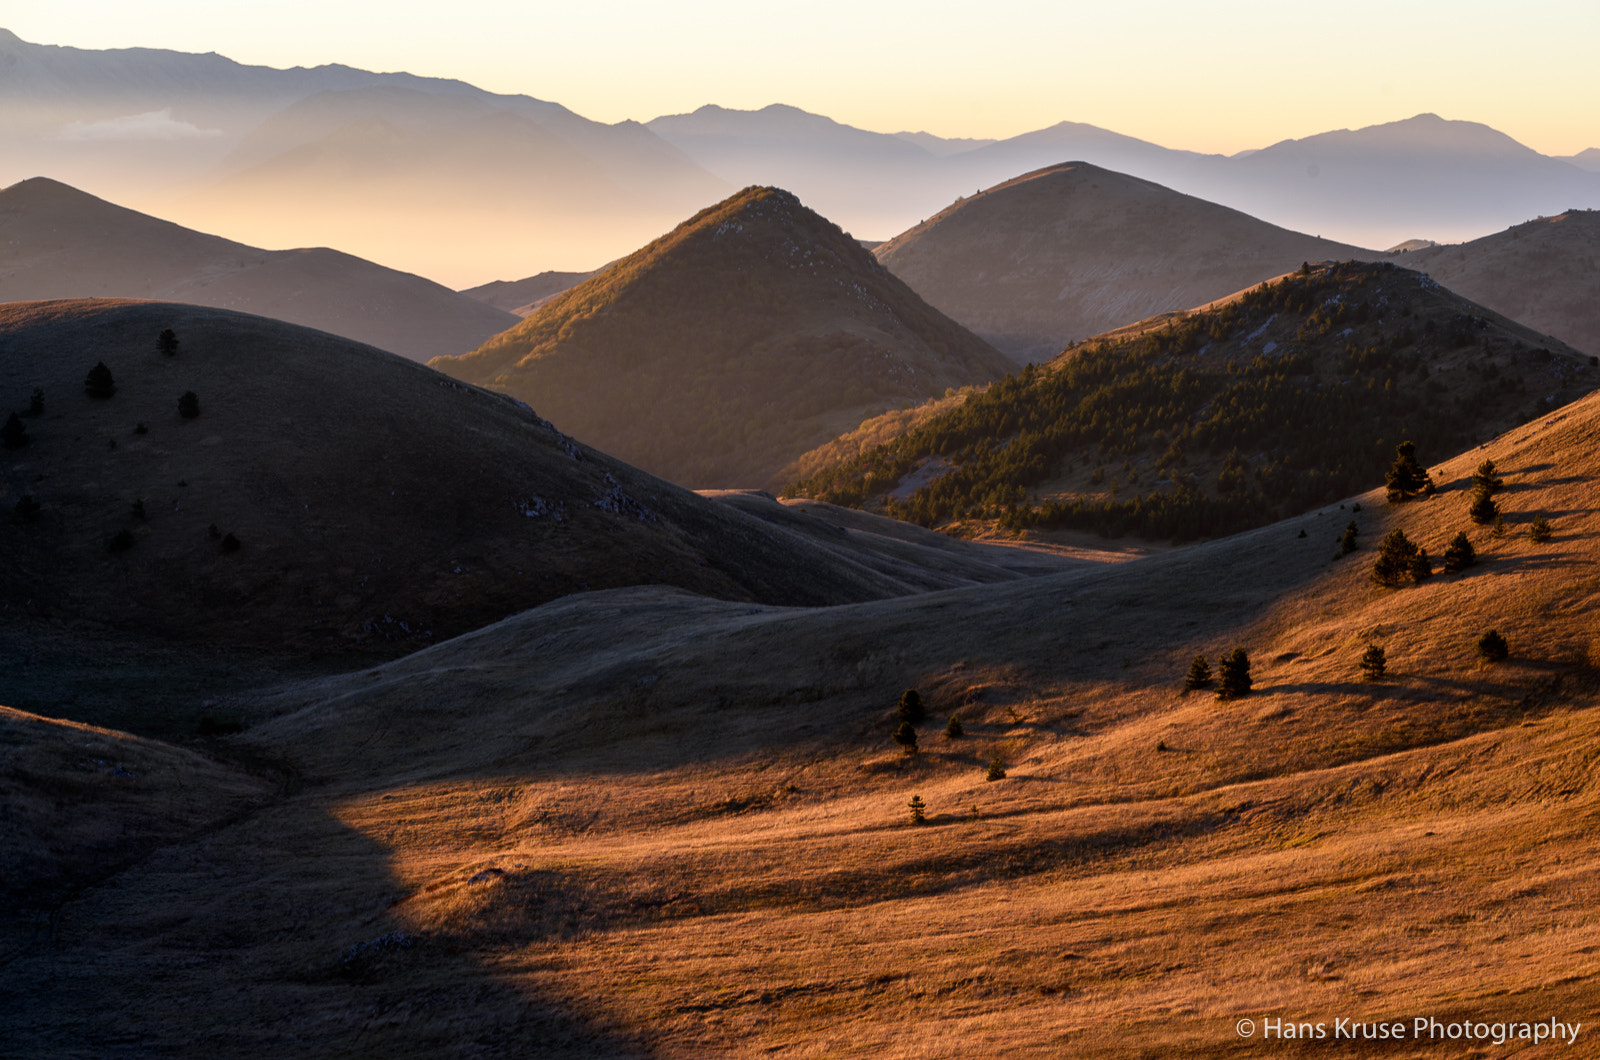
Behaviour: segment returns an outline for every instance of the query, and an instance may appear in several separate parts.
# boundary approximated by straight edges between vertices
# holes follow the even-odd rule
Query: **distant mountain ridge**
[[[754,187],[700,212],[672,232],[545,303],[519,325],[463,356],[429,362],[446,373],[526,399],[564,430],[653,473],[697,489],[777,485],[792,458],[878,412],[942,394],[946,389],[998,378],[1012,365],[1003,355],[924,302],[848,235],[781,189]]]
[[[1020,362],[1045,361],[1071,342],[1159,314],[1201,305],[1312,261],[1379,258],[1380,254],[1282,229],[1226,207],[1172,191],[1160,185],[1077,161],[1032,172],[965,199],[874,250],[876,257],[933,304]]]
[[[201,233],[109,203],[58,182],[36,177],[0,191],[0,302],[108,297],[177,301],[254,313],[344,336],[419,361],[469,349],[516,322],[515,316],[421,278],[326,248],[268,251]]]

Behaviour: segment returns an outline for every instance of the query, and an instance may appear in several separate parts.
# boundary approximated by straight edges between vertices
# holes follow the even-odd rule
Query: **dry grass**
[[[1329,543],[1350,516],[1336,507],[1218,542],[1081,572],[822,610],[740,606],[652,588],[563,600],[370,671],[295,685],[259,699],[243,744],[284,758],[304,775],[305,789],[237,826],[170,850],[61,908],[52,946],[6,965],[17,1042],[71,1055],[109,1049],[426,1056],[537,1049],[551,1055],[1236,1056],[1236,1018],[1589,1018],[1600,964],[1599,877],[1600,680],[1591,666],[1600,398],[1592,398],[1445,464],[1440,496],[1397,508],[1362,496],[1363,551],[1330,563]],[[1501,466],[1509,533],[1473,529],[1480,566],[1397,592],[1370,583],[1371,544],[1396,525],[1434,551],[1467,522],[1463,483],[1484,456]],[[1257,693],[1231,704],[1178,688],[1190,657],[1238,645],[1254,657]],[[888,740],[895,697],[909,684],[930,701],[921,756],[903,757]],[[1482,669],[1472,644],[1491,625],[1511,640],[1511,661]],[[1357,660],[1368,642],[1386,645],[1392,679],[1362,683]],[[1538,511],[1555,522],[1555,541],[1535,546],[1517,531]],[[1406,1042],[1400,1056],[1463,1056],[1461,1042]],[[1398,1050],[1317,1042],[1344,1055],[1394,1055]],[[966,740],[937,736],[951,710],[961,712]],[[926,826],[905,822],[913,792],[930,808]],[[989,784],[983,766],[999,753],[1010,775]],[[352,950],[400,930],[410,942]],[[119,984],[149,968],[136,998]]]

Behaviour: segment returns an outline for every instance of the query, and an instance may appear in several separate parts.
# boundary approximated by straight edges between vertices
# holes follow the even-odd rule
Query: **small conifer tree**
[[[1431,559],[1425,549],[1419,547],[1416,556],[1412,559],[1410,573],[1413,581],[1419,584],[1433,575]]]
[[[1528,536],[1529,540],[1535,543],[1546,543],[1552,539],[1553,533],[1551,524],[1543,515],[1535,517],[1530,525]]]
[[[1413,574],[1415,561],[1419,551],[1416,545],[1408,539],[1402,529],[1396,528],[1385,536],[1379,546],[1379,554],[1374,563],[1372,577],[1378,584],[1390,587],[1400,586]]]
[[[1356,521],[1350,520],[1342,536],[1340,543],[1341,555],[1346,555],[1357,550],[1358,527]]]
[[[0,440],[6,450],[16,450],[25,447],[31,440],[19,415],[13,412],[9,417],[4,426],[0,428]]]
[[[1479,525],[1491,525],[1499,515],[1498,507],[1489,490],[1479,488],[1472,493],[1472,501],[1469,507],[1469,515],[1473,522]]]
[[[108,551],[115,555],[126,552],[134,546],[136,540],[128,529],[122,529],[109,540],[107,545]]]
[[[925,719],[925,709],[919,692],[915,689],[906,689],[901,695],[897,710],[897,715],[901,721],[914,725],[920,724]]]
[[[1253,686],[1248,655],[1242,647],[1237,647],[1219,660],[1217,698],[1224,700],[1232,700],[1249,695]]]
[[[1445,573],[1458,573],[1475,564],[1475,550],[1465,532],[1459,532],[1450,542],[1445,551],[1443,569]]]
[[[44,394],[41,388],[35,388],[30,398],[29,405],[25,415],[31,418],[36,418],[44,413]]]
[[[1405,441],[1396,446],[1396,458],[1386,476],[1387,498],[1390,502],[1404,501],[1425,493],[1432,484],[1431,476],[1418,462],[1415,454],[1416,448],[1413,442]]]
[[[1213,675],[1208,661],[1204,655],[1197,655],[1193,660],[1185,678],[1184,687],[1185,692],[1198,690],[1210,687],[1213,681]]]
[[[1383,647],[1372,643],[1366,649],[1361,659],[1360,665],[1364,679],[1368,681],[1378,681],[1383,679],[1386,673],[1386,653]]]
[[[116,389],[112,373],[102,360],[96,364],[88,373],[85,379],[85,392],[91,398],[98,400],[110,399],[114,394]]]
[[[1472,477],[1473,491],[1481,491],[1492,494],[1501,490],[1504,485],[1503,480],[1496,475],[1496,468],[1493,460],[1485,460],[1477,468]]]
[[[918,795],[913,795],[908,804],[910,823],[915,826],[925,823],[925,805]]]
[[[1509,646],[1504,637],[1492,628],[1480,637],[1476,646],[1478,658],[1485,663],[1497,663],[1506,660],[1509,655]]]
[[[35,497],[30,494],[25,494],[18,500],[13,509],[13,513],[16,519],[21,522],[31,522],[37,519],[41,510],[41,506]]]
[[[1000,757],[997,753],[992,758],[986,774],[986,781],[993,782],[1004,779],[1007,774]]]
[[[192,391],[186,391],[178,398],[178,410],[181,417],[187,419],[197,418],[200,413],[200,407],[197,395]]]
[[[170,327],[162,330],[158,337],[158,348],[165,356],[176,356],[179,346],[179,341],[174,331]]]
[[[221,539],[221,551],[225,554],[230,554],[238,552],[241,547],[241,543],[237,537],[230,531]]]
[[[947,739],[956,739],[963,738],[965,734],[964,729],[958,715],[952,714],[948,720],[944,734]]]
[[[909,722],[902,722],[893,735],[894,741],[902,747],[906,755],[915,755],[918,751],[916,730]]]

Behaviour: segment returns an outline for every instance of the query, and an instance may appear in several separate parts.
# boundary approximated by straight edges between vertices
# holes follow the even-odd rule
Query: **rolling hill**
[[[1263,1039],[1267,1022],[1401,1021],[1408,1057],[1461,1056],[1461,1021],[1585,1023],[1596,974],[1600,719],[1593,614],[1600,399],[1593,396],[1435,465],[1441,490],[1431,499],[1386,507],[1379,491],[1355,496],[1364,548],[1332,562],[1327,547],[1350,512],[1328,507],[1248,533],[1119,565],[1006,584],[813,610],[749,607],[648,587],[566,598],[372,670],[275,689],[247,702],[252,727],[215,747],[273,757],[302,781],[235,822],[205,828],[6,929],[10,1041],[30,1051],[177,1051],[280,1056],[363,1051],[406,1057],[540,1045],[543,1055],[687,1057],[797,1051],[845,1056],[1238,1056],[1241,1033]],[[1478,545],[1476,566],[1395,590],[1372,583],[1372,543],[1396,528],[1434,553],[1462,530]],[[1181,688],[1191,658],[1246,649],[1255,687],[1233,701]],[[1485,457],[1503,473],[1504,537],[1467,520],[1466,484]],[[890,742],[897,696],[918,687],[930,711],[915,757]],[[1509,659],[1485,663],[1473,646],[1491,628],[1509,640]],[[1394,1044],[1340,1040],[1342,1056],[1394,1056]],[[1386,650],[1384,677],[1365,681],[1358,660],[1370,646]],[[1542,545],[1523,533],[1540,513],[1556,526]],[[195,774],[196,787],[222,792],[233,777]],[[907,821],[912,795],[926,806],[924,825]],[[938,735],[954,713],[966,735]],[[109,796],[74,795],[86,810]]]
[[[0,190],[0,301],[116,297],[186,302],[273,317],[374,345],[417,361],[472,348],[515,322],[515,316],[421,278],[326,248],[274,251],[262,250],[192,230],[112,204],[55,181],[37,177]]]
[[[654,474],[697,488],[735,488],[776,484],[792,458],[879,412],[1003,375],[1010,361],[927,304],[842,231],[778,188],[750,188],[696,215],[663,237],[551,300],[518,325],[468,354],[429,362],[447,374],[531,401],[563,429]]]
[[[464,290],[460,293],[520,317],[526,317],[550,298],[593,276],[593,272],[570,272],[548,271],[516,281],[495,281]]]
[[[1304,268],[1197,310],[1158,317],[1072,346],[1053,360],[925,414],[900,415],[890,430],[864,423],[858,435],[797,462],[811,471],[785,492],[848,505],[871,505],[930,526],[967,520],[1021,529],[1070,529],[1183,540],[1239,531],[1382,483],[1398,442],[1413,440],[1424,461],[1468,447],[1586,393],[1600,382],[1594,359],[1453,294],[1428,277],[1385,263],[1347,263]]]
[[[1312,261],[1380,256],[1375,253],[1281,229],[1239,212],[1086,163],[1074,162],[1034,171],[960,201],[873,250],[882,263],[935,306],[1020,362],[1047,360],[1068,343],[1159,314],[1204,304]]]
[[[570,439],[517,401],[469,387],[394,355],[279,321],[187,305],[97,299],[0,305],[0,419],[18,410],[24,438],[0,455],[0,593],[10,634],[26,623],[67,635],[88,629],[107,646],[126,634],[169,645],[209,645],[244,652],[398,655],[569,593],[634,584],[667,584],[715,597],[775,604],[817,605],[1018,577],[980,550],[918,562],[914,548],[818,518],[765,517],[673,487]],[[86,375],[99,361],[109,367],[115,390],[107,399],[86,394]],[[163,353],[157,337],[167,327],[179,340],[175,355]],[[8,662],[3,670],[13,691],[30,680]],[[198,416],[181,415],[180,395],[197,395]]]
[[[1407,267],[1428,274],[1452,290],[1535,329],[1550,334],[1593,356],[1600,352],[1600,210],[1573,210],[1551,217],[1543,217],[1464,244],[1428,247],[1408,252],[1400,261]]]

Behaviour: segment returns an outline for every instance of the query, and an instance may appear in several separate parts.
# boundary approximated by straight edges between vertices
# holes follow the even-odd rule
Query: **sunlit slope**
[[[943,394],[947,388],[998,378],[1010,366],[1006,358],[928,305],[875,262],[851,237],[777,188],[750,188],[692,217],[674,231],[541,306],[520,324],[467,355],[430,362],[445,373],[529,400],[562,429],[649,471],[694,488],[743,488],[775,485],[790,459],[885,409]]]
[[[750,1054],[781,1049],[838,1055],[1238,1055],[1237,1018],[1392,1019],[1581,1019],[1596,976],[1597,750],[1592,614],[1600,401],[1592,398],[1437,466],[1444,488],[1433,499],[1386,507],[1378,494],[1228,539],[1090,573],[811,612],[742,608],[650,588],[568,599],[358,676],[299,686],[259,705],[282,715],[242,738],[305,769],[311,792],[208,842],[204,874],[163,867],[130,875],[62,918],[57,990],[100,1003],[69,1029],[48,1015],[32,957],[14,964],[21,1040],[99,1041],[112,1030],[153,1046],[181,1034],[269,1053],[354,1047],[356,1015],[379,1005],[390,1017],[362,1024],[360,1047],[419,1057],[457,1043],[549,1034],[565,1056]],[[1396,590],[1370,582],[1375,541],[1396,527],[1435,554],[1462,529],[1479,547],[1476,567]],[[1233,702],[1180,688],[1190,658],[1239,645],[1254,659],[1255,691]],[[1504,476],[1502,537],[1467,521],[1466,481],[1484,458]],[[921,688],[930,711],[914,759],[889,742],[896,697],[905,686]],[[202,955],[193,945],[253,900],[251,943]],[[242,984],[264,1006],[259,1020],[232,1026],[205,1003]],[[177,969],[132,1000],[116,976],[158,954]],[[1490,627],[1510,640],[1510,660],[1481,667],[1473,644]],[[1364,682],[1357,661],[1372,643],[1387,649],[1387,678]],[[1333,562],[1332,541],[1353,516],[1363,547]],[[1460,1056],[1460,1041],[1408,1042],[1406,1056]],[[1535,513],[1553,521],[1553,540],[1535,545],[1523,535]],[[909,826],[904,805],[914,793],[927,805],[928,825]],[[263,890],[263,858],[298,867]],[[202,912],[175,928],[159,912],[175,902]],[[967,730],[960,741],[939,736],[952,712]],[[1353,1056],[1390,1055],[1359,1041],[1339,1046]],[[109,945],[89,924],[119,926]],[[997,756],[1008,775],[984,780]]]
[[[1428,247],[1396,258],[1398,263],[1427,274],[1453,290],[1526,325],[1555,336],[1586,353],[1600,356],[1600,210],[1572,210],[1556,216],[1540,218],[1464,244]]]
[[[1183,540],[1241,530],[1380,484],[1399,441],[1414,441],[1424,462],[1473,445],[1590,391],[1600,379],[1588,356],[1451,293],[1427,277],[1387,264],[1342,263],[1308,267],[1190,312],[1157,317],[1077,344],[1043,366],[1026,370],[971,396],[919,413],[892,415],[803,458],[787,492],[843,504],[872,506],[931,526],[970,521],[1016,529],[1070,529]]]
[[[182,305],[104,300],[8,304],[0,312],[0,420],[18,410],[23,444],[0,452],[0,591],[18,613],[46,623],[92,622],[187,643],[399,654],[572,592],[634,584],[665,584],[724,598],[795,604],[835,603],[964,583],[965,575],[927,573],[902,560],[875,566],[874,549],[824,527],[808,537],[667,484],[570,439],[526,407],[375,349],[264,318]],[[100,361],[110,369],[116,393],[100,400],[86,394],[86,375]],[[178,341],[175,355],[162,352],[158,335],[169,327]],[[977,581],[1007,575],[980,562],[969,572]],[[183,418],[179,398],[193,392],[199,415]],[[43,395],[40,415],[27,415],[34,390]]]
[[[416,275],[400,272],[331,249],[263,250],[195,231],[99,199],[55,181],[36,177],[0,191],[0,301],[113,296],[186,302],[267,316],[337,334],[417,360],[467,350],[514,323],[514,316]]]
[[[927,300],[1020,362],[1046,360],[1070,342],[1158,314],[1203,304],[1310,262],[1378,257],[1376,253],[1281,228],[1235,210],[1143,180],[1082,162],[1070,162],[1031,172],[961,200],[874,250],[876,257]]]

